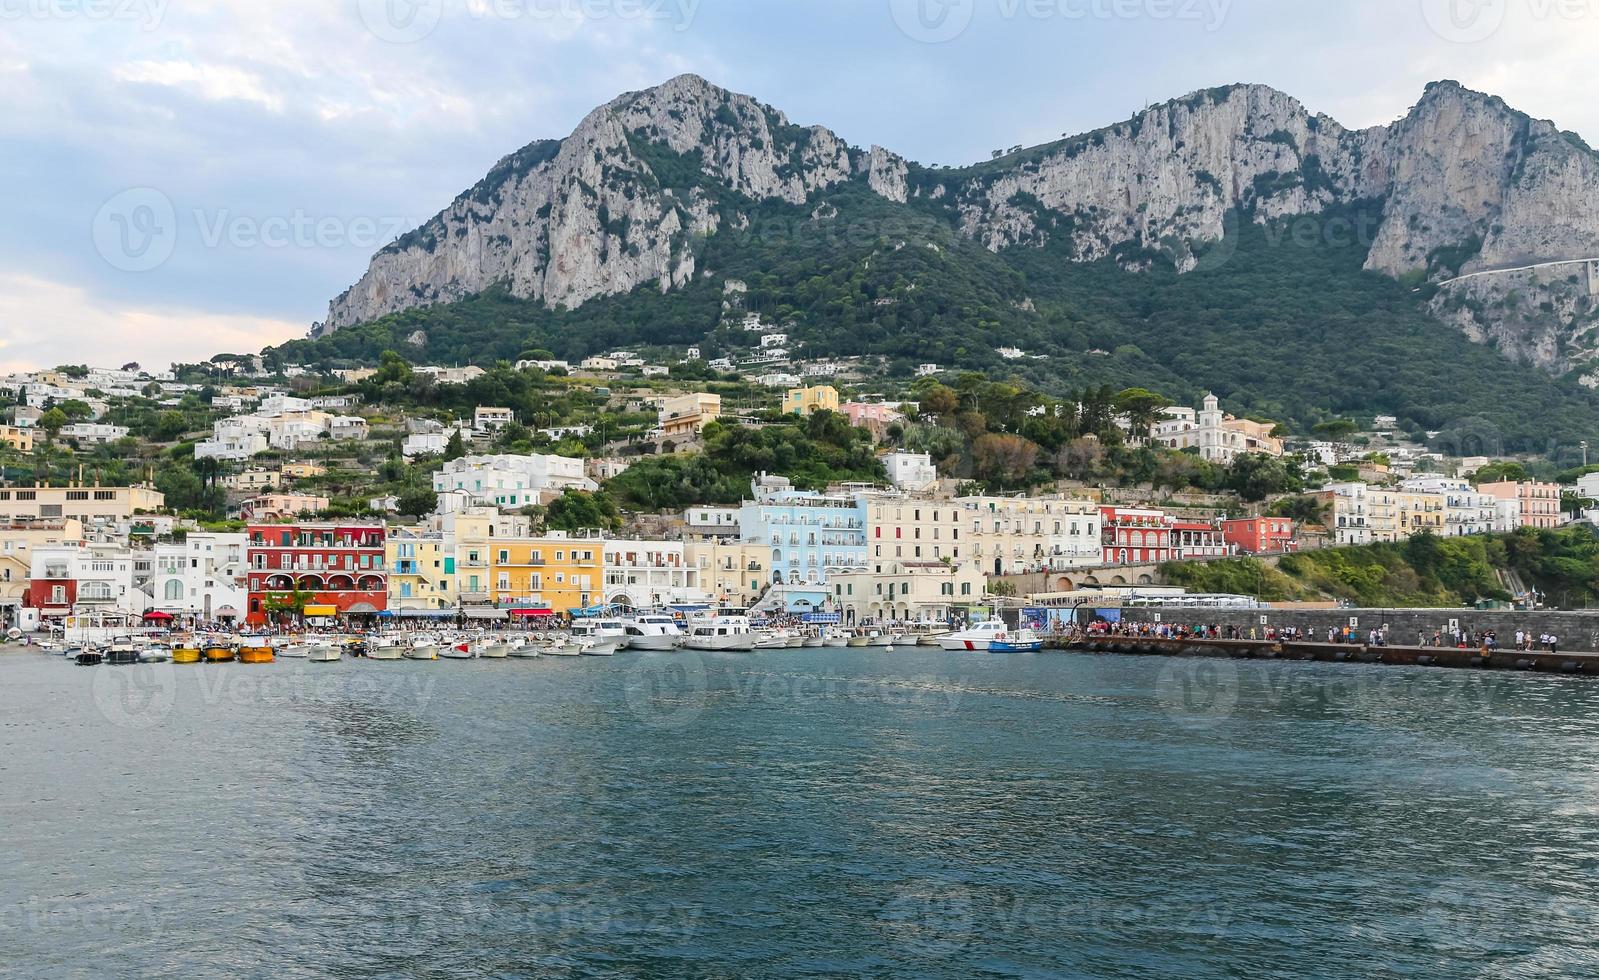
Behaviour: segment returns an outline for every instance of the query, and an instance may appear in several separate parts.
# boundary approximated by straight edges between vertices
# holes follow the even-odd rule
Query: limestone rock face
[[[1354,132],[1268,86],[1238,85],[1192,93],[1108,128],[959,169],[925,169],[882,147],[853,149],[824,127],[797,127],[770,107],[689,74],[642,92],[628,93],[592,112],[566,140],[535,142],[511,155],[432,220],[379,252],[360,281],[332,302],[324,330],[334,330],[415,306],[460,299],[502,282],[517,296],[567,308],[650,284],[666,292],[697,275],[693,237],[749,226],[749,202],[784,202],[826,216],[834,211],[817,196],[851,181],[888,200],[949,220],[960,233],[994,250],[1058,243],[1077,262],[1113,258],[1134,270],[1163,257],[1185,272],[1227,234],[1229,216],[1245,214],[1257,221],[1318,213],[1355,201],[1382,201],[1382,222],[1369,232],[1368,270],[1440,284],[1432,310],[1474,337],[1557,372],[1583,366],[1595,355],[1599,273],[1577,264],[1526,274],[1500,273],[1523,265],[1599,257],[1599,159],[1580,139],[1452,82],[1433,83],[1407,115],[1390,125]],[[1493,275],[1452,282],[1474,271]]]

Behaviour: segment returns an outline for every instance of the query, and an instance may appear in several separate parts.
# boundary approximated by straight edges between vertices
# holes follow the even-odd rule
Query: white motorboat
[[[490,635],[481,637],[472,644],[473,651],[478,658],[485,659],[507,659],[510,654],[509,645],[503,638]]]
[[[402,638],[397,636],[385,636],[374,639],[369,645],[368,658],[373,660],[394,661],[404,659],[406,647]]]
[[[752,652],[756,647],[757,635],[751,627],[748,617],[740,615],[718,615],[695,621],[683,642],[683,647],[690,650],[720,652]]]
[[[581,656],[582,648],[580,641],[564,637],[558,636],[549,641],[549,645],[540,650],[543,656],[564,658]]]
[[[309,641],[304,645],[305,655],[309,662],[316,663],[329,663],[338,662],[343,659],[343,651],[341,646],[334,640],[320,639]]]
[[[139,662],[144,664],[163,663],[171,662],[172,658],[171,648],[163,644],[154,643],[146,646],[140,651]]]
[[[506,645],[507,653],[510,658],[525,659],[533,659],[541,656],[541,647],[531,638],[520,637],[510,641]]]
[[[286,659],[308,659],[310,651],[310,642],[301,640],[290,640],[285,638],[279,642],[274,642],[273,646],[276,657]]]
[[[614,656],[620,646],[620,641],[614,638],[601,636],[599,637],[587,637],[576,640],[579,650],[579,655],[593,657],[609,657]]]
[[[951,633],[940,638],[939,644],[945,651],[987,651],[992,643],[997,640],[1002,641],[1008,638],[1009,632],[1005,623],[1001,620],[993,619],[974,624],[965,630]]]
[[[683,633],[674,617],[664,614],[641,614],[623,623],[626,636],[626,649],[655,652],[674,650],[681,644]]]
[[[905,635],[888,631],[878,631],[869,636],[867,646],[872,647],[891,647],[903,644]]]
[[[449,660],[466,660],[475,659],[476,655],[471,642],[463,640],[441,644],[439,648],[439,658]]]
[[[435,640],[424,638],[417,638],[405,649],[403,655],[405,659],[431,661],[439,659],[439,643]]]
[[[623,620],[611,618],[576,619],[571,625],[571,637],[577,641],[593,640],[602,648],[608,643],[612,654],[624,647],[629,637]]]
[[[762,650],[785,649],[789,646],[789,635],[784,631],[776,630],[774,631],[757,631],[755,635],[754,650]]]
[[[827,645],[826,635],[824,631],[817,630],[802,637],[802,647],[807,648],[819,648]]]

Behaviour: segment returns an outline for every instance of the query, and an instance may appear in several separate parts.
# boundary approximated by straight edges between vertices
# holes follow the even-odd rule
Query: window
[[[177,579],[171,579],[166,582],[164,591],[165,597],[168,601],[177,600],[183,599],[183,586],[181,581]]]

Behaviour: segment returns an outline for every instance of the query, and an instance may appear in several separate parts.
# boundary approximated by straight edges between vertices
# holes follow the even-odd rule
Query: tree
[[[1336,443],[1348,440],[1360,428],[1353,420],[1340,418],[1319,423],[1313,427],[1312,432],[1327,441]]]
[[[392,350],[386,350],[380,355],[377,373],[373,379],[379,386],[391,382],[403,385],[411,381],[413,376],[413,372],[411,366],[402,355]]]
[[[452,434],[447,443],[444,453],[444,460],[447,462],[463,458],[467,454],[463,438],[458,428]]]
[[[1143,388],[1127,388],[1116,395],[1114,404],[1118,412],[1127,416],[1129,420],[1131,432],[1134,438],[1146,438],[1160,417],[1164,409],[1170,407],[1173,403],[1170,399]]]
[[[959,407],[959,398],[955,391],[939,383],[931,387],[919,399],[919,410],[923,417],[941,419],[951,416]]]
[[[979,438],[972,444],[974,475],[1000,488],[1022,484],[1031,473],[1038,454],[1038,446],[1019,436],[990,433]]]
[[[315,593],[297,590],[268,594],[263,603],[263,611],[273,617],[291,616],[297,621],[303,621],[306,608],[315,601]]]
[[[1301,495],[1290,497],[1286,497],[1275,502],[1270,509],[1271,516],[1289,518],[1302,525],[1326,525],[1327,519],[1328,504],[1319,497],[1312,495]]]
[[[93,410],[90,405],[80,399],[69,399],[62,402],[59,407],[69,420],[75,422],[90,418],[93,414]]]
[[[397,510],[404,515],[419,517],[433,513],[438,507],[438,495],[434,490],[423,488],[417,488],[398,495]]]
[[[544,525],[549,530],[573,532],[593,529],[614,531],[621,527],[620,512],[614,498],[603,490],[597,493],[567,489],[562,496],[551,502],[545,510]]]
[[[1298,492],[1303,489],[1303,482],[1298,470],[1297,465],[1282,458],[1261,454],[1247,454],[1238,457],[1228,470],[1226,486],[1248,502],[1258,502],[1278,494]]]
[[[59,408],[52,408],[42,413],[38,421],[38,426],[45,431],[48,439],[53,441],[58,435],[61,430],[68,422],[67,415]]]
[[[1528,482],[1531,478],[1527,470],[1522,464],[1511,461],[1491,463],[1477,470],[1472,479],[1473,483],[1480,485],[1486,483],[1511,482]]]

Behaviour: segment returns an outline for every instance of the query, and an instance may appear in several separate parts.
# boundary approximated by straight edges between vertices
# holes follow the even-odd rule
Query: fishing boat
[[[1003,639],[997,638],[990,641],[988,652],[993,653],[1035,653],[1041,651],[1043,646],[1043,640],[1031,629],[1022,629],[1009,634]]]
[[[203,657],[203,652],[199,647],[191,646],[180,646],[173,649],[172,654],[172,663],[177,664],[195,664],[200,663]]]
[[[870,642],[870,632],[865,630],[858,630],[849,634],[845,642],[846,646],[852,648],[863,648],[868,646]]]
[[[304,645],[307,660],[312,663],[332,663],[341,661],[343,657],[343,648],[332,640],[313,640]]]
[[[679,646],[683,637],[683,632],[674,617],[664,614],[641,614],[623,623],[626,640],[626,649],[657,652],[673,650]]]
[[[994,640],[1006,640],[1010,634],[1004,622],[996,619],[984,621],[973,625],[968,629],[948,634],[939,640],[941,648],[947,651],[987,651]]]
[[[104,656],[99,652],[90,650],[85,650],[78,653],[74,659],[77,666],[97,666],[102,664],[104,660]]]
[[[752,652],[755,648],[757,636],[750,624],[748,617],[741,615],[717,615],[695,621],[683,642],[683,647],[689,650],[719,652]]]
[[[204,661],[208,663],[219,663],[232,662],[237,659],[235,650],[230,647],[219,645],[209,645],[204,650]]]
[[[239,652],[239,659],[242,664],[267,664],[274,663],[276,659],[273,649],[268,645],[258,645],[256,646],[243,646]]]

